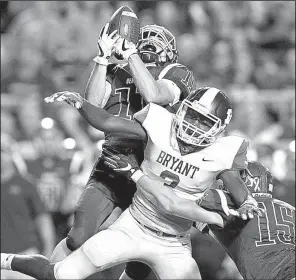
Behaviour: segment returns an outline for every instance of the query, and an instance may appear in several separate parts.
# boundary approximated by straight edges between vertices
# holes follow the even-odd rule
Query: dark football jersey
[[[110,64],[107,69],[107,80],[111,85],[111,94],[104,108],[105,110],[114,115],[132,120],[134,113],[138,112],[146,105],[135,85],[129,69],[128,65],[118,65]],[[173,81],[181,90],[180,100],[182,100],[195,89],[196,85],[193,74],[187,67],[178,63],[168,63],[161,66],[158,66],[154,64],[145,65],[154,78],[155,80],[162,79],[167,79]],[[106,139],[108,139],[110,135],[106,135]],[[113,136],[117,134],[112,133]]]
[[[256,197],[259,207],[266,212],[261,216],[257,216],[251,220],[245,221],[239,218],[232,219],[228,219],[222,209],[222,203],[219,202],[221,195],[210,194],[199,204],[204,208],[217,211],[225,218],[226,224],[224,228],[220,229],[214,226],[210,226],[210,228],[219,241],[223,244],[229,254],[236,264],[244,279],[284,279],[281,273],[291,267],[291,262],[296,259],[292,256],[295,254],[295,208],[291,205],[277,199],[262,197]],[[223,192],[227,200],[227,204],[230,208],[234,208],[234,203],[228,193]],[[216,193],[216,190],[211,190],[212,193]],[[283,262],[284,258],[287,261]]]

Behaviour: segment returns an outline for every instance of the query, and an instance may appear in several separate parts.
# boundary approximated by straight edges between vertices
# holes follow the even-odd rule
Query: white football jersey
[[[241,169],[246,167],[246,160],[247,143],[244,138],[233,136],[222,137],[217,139],[212,145],[189,154],[181,155],[174,131],[172,129],[172,120],[174,115],[162,107],[151,103],[134,116],[139,120],[147,115],[141,125],[145,128],[148,136],[148,140],[144,155],[144,160],[141,167],[144,174],[171,187],[178,196],[194,200],[200,198],[203,194],[216,180],[217,175],[222,171],[228,169]],[[173,234],[185,234],[190,228],[193,222],[188,220],[171,215],[162,213],[158,211],[156,206],[146,199],[139,189],[135,194],[130,210],[131,214],[140,222],[152,228]]]

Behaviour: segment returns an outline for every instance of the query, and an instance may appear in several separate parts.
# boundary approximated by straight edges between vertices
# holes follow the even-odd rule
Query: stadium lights
[[[289,145],[289,149],[294,153],[295,153],[295,140],[294,140],[292,141],[291,141]]]
[[[74,149],[76,145],[76,141],[72,138],[67,138],[63,140],[63,144],[66,149],[71,150],[69,149]]]
[[[45,129],[51,129],[54,125],[54,120],[51,118],[50,118],[46,117],[48,118],[43,118],[41,122],[41,126]]]

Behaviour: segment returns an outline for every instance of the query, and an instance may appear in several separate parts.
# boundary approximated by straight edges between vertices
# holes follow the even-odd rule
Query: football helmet
[[[248,161],[248,164],[247,169],[242,170],[241,173],[241,177],[252,194],[254,196],[265,196],[272,197],[273,191],[273,187],[272,176],[270,172],[267,167],[266,167],[259,162],[257,161]]]
[[[176,62],[178,58],[178,54],[176,44],[176,40],[172,33],[164,27],[156,25],[147,25],[141,28],[141,33],[139,41],[137,45],[137,49],[139,50],[139,54],[141,58],[144,63],[153,63],[153,62],[161,64],[167,62]]]
[[[206,147],[212,144],[216,139],[224,130],[231,120],[232,114],[231,104],[227,96],[219,89],[210,87],[202,87],[204,88],[199,88],[187,96],[187,98],[182,101],[180,106],[173,119],[173,128],[177,138],[187,144],[199,147]]]

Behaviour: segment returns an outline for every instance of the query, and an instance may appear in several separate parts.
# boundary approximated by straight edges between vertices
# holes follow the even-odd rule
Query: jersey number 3
[[[167,170],[166,170],[162,172],[161,171],[160,177],[168,181],[170,181],[169,183],[165,183],[163,184],[170,187],[173,188],[177,187],[178,183],[179,185],[180,180],[179,176]]]

